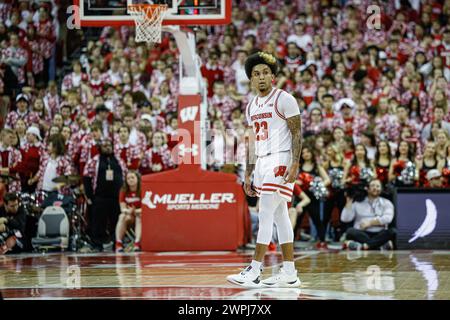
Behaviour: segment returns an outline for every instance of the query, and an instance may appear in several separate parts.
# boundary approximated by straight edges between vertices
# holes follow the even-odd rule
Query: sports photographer
[[[361,202],[354,202],[354,198],[346,194],[346,205],[342,212],[341,219],[344,223],[354,221],[353,227],[347,230],[347,240],[343,247],[352,250],[368,250],[377,249],[383,246],[386,249],[393,249],[393,241],[395,234],[395,230],[387,226],[392,222],[394,215],[394,206],[390,200],[380,197],[382,189],[382,185],[379,179],[374,179],[368,184],[367,195]]]
[[[18,196],[14,193],[6,193],[4,197],[4,204],[0,208],[0,254],[4,254],[9,251],[17,252],[21,251],[22,244],[18,238],[21,238],[24,233],[25,228],[26,216],[25,209],[20,205]]]

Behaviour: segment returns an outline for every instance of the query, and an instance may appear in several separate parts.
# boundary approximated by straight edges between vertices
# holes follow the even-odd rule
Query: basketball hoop
[[[136,4],[128,5],[128,11],[135,21],[136,31],[135,42],[161,43],[161,36],[162,22],[168,7],[167,5]]]

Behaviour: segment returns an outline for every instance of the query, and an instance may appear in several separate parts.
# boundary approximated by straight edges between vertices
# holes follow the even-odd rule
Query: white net
[[[161,34],[162,22],[164,18],[165,14],[167,10],[167,5],[128,5],[128,12],[134,19],[136,27],[136,34],[135,38],[136,42],[142,42],[161,43]]]

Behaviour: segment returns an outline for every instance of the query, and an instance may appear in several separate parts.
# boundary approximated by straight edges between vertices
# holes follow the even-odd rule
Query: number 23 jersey
[[[256,96],[247,106],[246,111],[246,117],[248,124],[252,127],[255,134],[255,152],[256,156],[260,157],[280,152],[291,150],[292,142],[292,137],[286,119],[300,114],[300,112],[296,99],[284,90],[273,88],[271,92],[265,97]]]

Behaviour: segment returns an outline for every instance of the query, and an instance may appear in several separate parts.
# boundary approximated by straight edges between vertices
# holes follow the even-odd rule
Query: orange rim
[[[166,4],[131,4],[127,6],[130,9],[137,9],[137,11],[144,11],[148,16],[156,10],[165,11],[169,8],[168,7]]]

